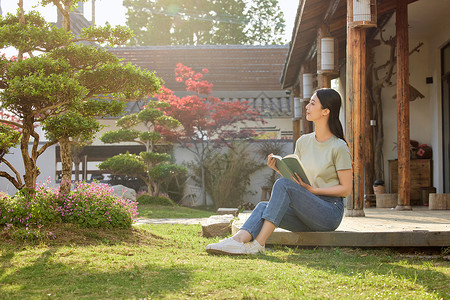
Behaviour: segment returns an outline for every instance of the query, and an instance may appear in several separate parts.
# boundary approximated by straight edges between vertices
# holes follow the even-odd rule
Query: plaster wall
[[[448,29],[450,26],[450,18],[445,19],[441,19],[439,25],[439,30],[432,31],[429,35],[428,41],[430,45],[430,50],[426,59],[429,63],[429,68],[428,73],[433,79],[433,83],[429,85],[430,93],[430,105],[431,127],[431,143],[433,150],[433,174],[434,184],[437,188],[438,193],[444,193],[443,162],[442,118],[442,100],[441,53],[441,49],[450,42],[450,33]],[[450,191],[445,191],[449,193]]]
[[[55,182],[56,180],[55,176],[56,172],[56,164],[55,159],[56,155],[55,151],[56,147],[51,145],[37,160],[37,165],[41,173],[37,179],[38,184],[43,183],[49,180],[48,187],[54,187],[56,186]],[[19,146],[15,148],[10,150],[10,153],[6,154],[5,157],[17,170],[23,177],[25,171]],[[6,179],[0,176],[0,191],[6,193],[10,195],[14,195],[18,190]],[[0,164],[0,171],[6,171],[12,175],[13,175],[10,169],[3,164]],[[42,144],[41,142],[40,146],[41,148]],[[31,152],[31,147],[29,147],[29,148]]]

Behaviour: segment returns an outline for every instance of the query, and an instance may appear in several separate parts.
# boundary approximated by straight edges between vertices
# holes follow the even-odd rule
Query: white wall
[[[441,68],[441,48],[450,42],[450,18],[441,19],[441,30],[430,32],[428,42],[430,46],[430,50],[426,59],[429,63],[428,76],[432,76],[433,80],[433,84],[429,85],[430,91],[430,105],[431,131],[433,133],[431,136],[431,143],[433,150],[433,174],[434,184],[437,188],[437,193],[443,193],[443,188],[444,184],[443,179],[443,157],[442,124],[442,101]]]
[[[55,151],[56,147],[51,145],[37,160],[37,165],[41,173],[37,179],[38,184],[43,183],[49,179],[50,181],[49,187],[53,187],[57,186],[55,183],[56,165],[55,161],[56,155]],[[21,174],[23,182],[24,168],[22,158],[20,151],[20,146],[10,150],[10,154],[6,154],[4,158],[10,162],[17,170]],[[0,191],[13,195],[18,191],[6,178],[0,177]],[[3,164],[0,164],[0,170],[5,171],[13,175],[9,168]],[[39,145],[42,146],[42,143]]]

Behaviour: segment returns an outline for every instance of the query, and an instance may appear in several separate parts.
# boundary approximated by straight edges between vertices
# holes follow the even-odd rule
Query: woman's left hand
[[[309,185],[302,181],[302,180],[298,174],[296,173],[294,174],[296,175],[291,178],[295,181],[293,182],[295,182],[303,187],[309,191],[314,194],[315,188],[313,186]]]

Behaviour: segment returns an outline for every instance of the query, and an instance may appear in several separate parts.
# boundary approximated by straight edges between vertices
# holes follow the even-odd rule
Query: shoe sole
[[[232,253],[221,250],[215,249],[206,249],[206,251],[208,254],[223,255],[231,255],[235,256],[242,255],[249,255],[246,253]]]

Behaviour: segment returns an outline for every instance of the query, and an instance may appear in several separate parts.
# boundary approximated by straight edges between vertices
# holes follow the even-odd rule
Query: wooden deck
[[[276,244],[311,247],[318,246],[351,247],[445,247],[450,246],[450,210],[429,210],[428,207],[413,207],[413,211],[398,211],[386,208],[369,208],[365,209],[365,217],[345,217],[337,230],[332,232],[291,232],[281,229],[276,229],[267,242],[267,244]],[[233,235],[248,217],[250,212],[239,213],[239,219],[233,223],[232,231]]]

